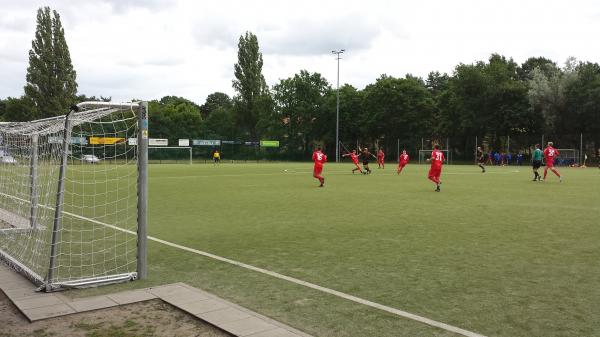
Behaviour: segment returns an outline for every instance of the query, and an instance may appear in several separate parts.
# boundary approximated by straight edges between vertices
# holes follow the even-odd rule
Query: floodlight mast
[[[340,54],[344,53],[346,49],[341,49],[339,50],[332,50],[331,52],[332,54],[336,54],[337,66],[337,89],[336,116],[336,156],[335,154],[336,159],[336,163],[339,162],[340,158],[339,149],[339,100],[340,102],[339,95],[339,60],[341,59]]]

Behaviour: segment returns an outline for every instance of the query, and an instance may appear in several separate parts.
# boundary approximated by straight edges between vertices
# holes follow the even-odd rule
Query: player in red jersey
[[[342,157],[347,157],[348,155],[351,159],[354,165],[356,166],[352,171],[353,175],[357,170],[361,173],[363,173],[362,169],[360,167],[357,152],[356,154],[356,150],[352,150],[352,152],[350,153],[343,154]]]
[[[384,169],[384,162],[385,154],[381,148],[380,148],[377,153],[377,156],[378,168]]]
[[[398,165],[397,174],[399,175],[403,169],[408,163],[409,159],[409,156],[406,151],[407,150],[403,150],[401,155],[399,157],[398,161]]]
[[[432,181],[436,184],[436,192],[440,192],[440,187],[441,183],[440,179],[442,168],[443,162],[445,159],[443,152],[439,151],[439,144],[434,144],[434,150],[432,151],[431,158],[427,159],[427,161],[431,161],[431,167],[428,175],[428,179]]]
[[[327,156],[323,153],[322,152],[320,147],[319,146],[315,152],[313,152],[312,159],[314,163],[314,166],[313,177],[319,180],[320,184],[319,188],[320,187],[324,187],[324,179],[321,174],[322,172],[324,163],[327,162]]]
[[[546,164],[546,169],[545,167],[543,179],[545,182],[546,178],[548,169],[549,169],[557,176],[558,176],[560,182],[562,182],[562,178],[560,174],[554,167],[554,160],[556,156],[560,155],[560,153],[554,147],[553,149],[553,144],[552,142],[548,142],[547,146],[543,152]]]

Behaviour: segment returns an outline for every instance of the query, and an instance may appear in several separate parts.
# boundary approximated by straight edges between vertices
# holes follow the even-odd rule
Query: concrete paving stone
[[[300,337],[301,335],[296,334],[292,332],[282,328],[277,328],[277,329],[259,332],[248,335],[246,336],[249,337]]]
[[[213,299],[209,299],[203,300],[182,304],[177,306],[181,309],[194,315],[197,315],[213,311],[229,308],[227,304],[221,301]]]
[[[68,302],[67,304],[78,312],[82,312],[107,308],[113,307],[119,305],[115,301],[111,300],[108,296],[98,296],[100,297],[95,297],[79,299]]]
[[[36,292],[34,288],[14,288],[16,289],[3,290],[3,291],[6,295],[8,297],[13,301],[15,301],[33,297],[45,297],[52,296],[51,294]]]
[[[56,305],[60,304],[64,304],[64,302],[55,296],[48,296],[46,297],[33,297],[25,299],[14,301],[12,302],[21,310],[25,310],[43,307]]]
[[[240,320],[251,317],[249,313],[238,309],[229,307],[229,308],[197,314],[196,316],[212,324],[217,325],[220,327],[224,324]]]
[[[216,297],[216,296],[212,294],[201,289],[197,288],[194,287],[184,283],[176,283],[189,290],[190,290],[203,294],[204,294],[210,297]]]
[[[272,330],[279,328],[278,326],[274,325],[263,320],[259,318],[251,316],[247,318],[220,325],[220,329],[221,328],[235,335],[240,336],[247,336],[254,333]]]
[[[147,291],[143,289],[135,290],[128,291],[107,295],[110,299],[114,301],[120,305],[133,303],[150,300],[156,298],[156,296]]]
[[[27,280],[16,280],[14,281],[8,281],[4,283],[0,283],[0,289],[5,290],[17,289],[22,288],[27,288],[36,289],[34,285],[30,282]]]
[[[166,297],[174,295],[179,292],[180,292],[187,289],[186,288],[178,284],[174,284],[170,285],[162,286],[149,288],[146,290],[158,297]]]
[[[204,294],[199,292],[186,289],[182,289],[182,290],[173,294],[169,296],[163,297],[159,297],[163,300],[173,305],[177,306],[188,303],[197,301],[206,300],[212,298]]]
[[[19,282],[19,281],[31,283],[29,280],[20,275],[13,271],[7,271],[9,272],[4,272],[0,273],[0,285],[2,285],[8,283]]]
[[[75,313],[74,309],[63,303],[60,304],[43,307],[25,310],[22,311],[25,316],[32,322],[38,320],[55,317],[61,316],[69,314]]]

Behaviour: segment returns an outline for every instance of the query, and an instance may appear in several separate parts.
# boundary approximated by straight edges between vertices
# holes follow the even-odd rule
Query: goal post
[[[28,122],[0,123],[0,154],[3,158],[0,164],[0,258],[25,275],[42,289],[48,291],[64,288],[93,286],[143,278],[147,275],[146,252],[148,115],[147,102],[126,103],[84,102],[75,107],[66,115]],[[129,145],[126,140],[137,137],[137,145]]]
[[[423,164],[427,163],[427,159],[429,159],[433,150],[434,149],[429,149],[431,150],[419,150],[419,164]],[[448,150],[442,150],[440,149],[439,151],[444,153],[445,159],[444,164],[449,164],[450,162],[450,155]]]

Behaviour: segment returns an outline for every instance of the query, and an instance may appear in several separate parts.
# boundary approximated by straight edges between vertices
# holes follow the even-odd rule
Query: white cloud
[[[340,63],[340,81],[362,88],[383,73],[400,77],[408,73],[425,77],[429,71],[451,72],[455,65],[488,58],[491,53],[497,52],[521,62],[531,56],[547,56],[561,65],[570,54],[581,60],[596,61],[600,49],[595,42],[600,23],[597,19],[600,3],[588,0],[571,3],[555,0],[511,0],[495,2],[473,0],[404,2],[391,0],[361,1],[323,1],[311,0],[300,2],[223,0],[217,1],[167,0],[53,0],[52,5],[61,15],[73,62],[78,74],[79,92],[91,95],[111,96],[118,101],[134,98],[155,99],[167,94],[184,96],[201,104],[209,93],[220,91],[232,94],[233,65],[236,61],[238,37],[249,30],[258,36],[265,63],[263,71],[268,83],[272,85],[302,69],[320,73],[334,85],[336,77],[336,61],[329,51],[343,48],[347,50]],[[0,15],[0,97],[22,95],[29,50],[35,29],[36,9],[49,3],[43,0],[0,0],[2,11]]]

